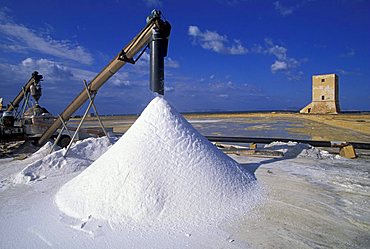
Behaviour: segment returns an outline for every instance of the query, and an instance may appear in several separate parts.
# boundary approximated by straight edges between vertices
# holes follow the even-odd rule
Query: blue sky
[[[299,110],[311,101],[311,77],[316,74],[337,73],[340,78],[340,102],[342,110],[370,110],[370,2],[366,0],[336,0],[330,1],[308,0],[286,1],[225,0],[205,1],[168,1],[164,0],[110,1],[45,1],[37,0],[29,1],[3,0],[0,4],[0,95],[6,103],[13,98],[36,69],[44,75],[42,105],[54,114],[61,113],[73,98],[82,90],[82,79],[91,80],[145,25],[145,20],[153,8],[159,8],[172,26],[168,56],[166,60],[166,98],[180,111],[242,111],[265,110]],[[138,64],[125,66],[101,88],[95,100],[101,114],[139,113],[147,104],[153,96],[148,87],[148,54],[144,54]]]

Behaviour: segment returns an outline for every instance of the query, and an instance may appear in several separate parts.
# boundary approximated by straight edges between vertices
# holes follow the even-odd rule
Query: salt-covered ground
[[[136,125],[119,140],[111,138],[91,138],[75,143],[65,159],[63,148],[50,154],[50,143],[25,160],[0,159],[0,248],[225,248],[367,248],[370,244],[370,200],[369,161],[364,159],[349,160],[303,144],[275,142],[265,147],[284,152],[284,157],[279,159],[233,156],[232,160],[213,147],[185,122],[180,115],[162,100],[158,100],[143,112]]]
[[[170,248],[328,248],[367,248],[370,242],[369,230],[370,226],[369,170],[370,162],[362,159],[350,160],[341,158],[325,157],[317,158],[317,154],[304,154],[296,158],[292,153],[288,158],[279,159],[231,156],[245,167],[256,169],[257,181],[263,186],[267,196],[261,205],[246,214],[240,214],[239,221],[227,222],[215,229],[180,230],[182,229],[154,230],[148,228],[144,231],[135,225],[118,229],[108,222],[93,220],[80,220],[71,218],[61,212],[56,206],[54,201],[55,195],[62,185],[77,175],[92,162],[84,152],[66,158],[66,169],[74,169],[62,172],[62,168],[50,167],[49,158],[53,157],[61,166],[62,157],[57,155],[63,151],[47,156],[49,149],[48,144],[34,155],[22,161],[7,159],[0,159],[0,175],[1,179],[0,198],[0,248]],[[106,138],[84,140],[78,145],[93,146],[96,155],[105,151],[109,146]],[[23,178],[24,182],[20,184],[21,174],[26,175],[35,164],[39,165],[39,169],[30,182],[28,177]],[[292,146],[280,144],[280,149],[294,151]]]
[[[370,248],[370,200],[369,195],[370,187],[369,172],[370,162],[365,160],[352,160],[340,158],[319,158],[307,156],[292,158],[286,158],[282,160],[266,159],[238,158],[239,162],[258,168],[256,172],[257,179],[263,184],[268,192],[268,201],[262,206],[258,207],[255,211],[259,217],[248,217],[242,222],[235,226],[236,238],[246,241],[254,248]]]

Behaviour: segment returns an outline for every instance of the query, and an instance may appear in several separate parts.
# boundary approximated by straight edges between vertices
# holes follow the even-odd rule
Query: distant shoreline
[[[211,112],[213,111],[205,112],[180,112],[181,114],[185,116],[200,115],[239,115],[248,114],[246,115],[255,114],[300,114],[299,111],[283,110],[263,110],[259,111],[217,111]],[[350,114],[370,115],[370,110],[368,111],[362,111],[352,110],[354,111],[348,110],[350,111],[343,111],[338,114],[338,115],[345,114],[343,115]],[[100,116],[105,117],[124,117],[139,116],[139,112],[138,114],[134,113],[136,114],[100,114]],[[330,114],[301,114],[304,115],[332,115]],[[79,118],[82,116],[80,115],[75,115],[74,118]]]

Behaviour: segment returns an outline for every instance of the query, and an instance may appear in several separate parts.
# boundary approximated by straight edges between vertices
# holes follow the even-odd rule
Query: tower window
[[[321,79],[321,82],[325,82],[325,79]]]
[[[323,96],[321,96],[321,99],[324,100],[326,98]]]

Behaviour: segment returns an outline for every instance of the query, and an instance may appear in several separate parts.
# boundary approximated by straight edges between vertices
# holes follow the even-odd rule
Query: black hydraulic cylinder
[[[157,29],[152,29],[152,37],[150,43],[150,87],[151,91],[156,92],[159,94],[164,95],[164,59],[167,55],[168,43],[168,38],[170,30],[170,26],[169,23],[165,22],[165,29],[161,30]]]

